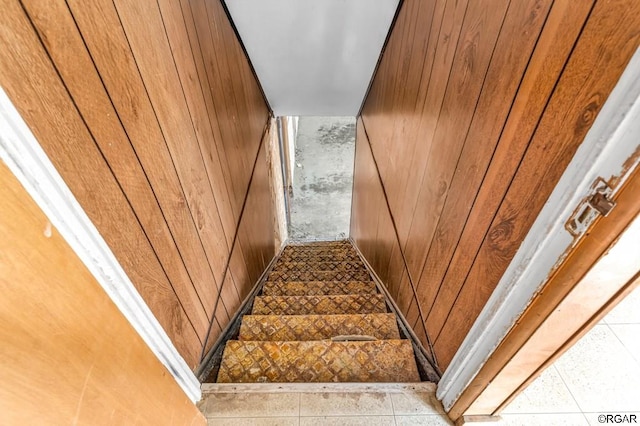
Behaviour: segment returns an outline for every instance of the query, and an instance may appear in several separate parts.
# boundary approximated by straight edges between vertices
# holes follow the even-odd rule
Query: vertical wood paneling
[[[387,285],[418,333],[433,342],[439,366],[445,369],[490,295],[602,105],[638,43],[635,30],[613,30],[612,22],[623,17],[621,10],[630,6],[631,0],[606,1],[583,0],[577,2],[541,0],[508,1],[404,1],[363,108],[361,120],[375,161],[357,158],[368,154],[366,149],[356,150],[356,177],[372,164],[377,165],[397,229],[399,246],[407,264],[407,274],[388,274],[389,260],[396,256],[381,239],[379,213],[373,210],[386,203],[358,201],[358,191],[368,190],[365,184],[355,187],[352,217],[352,235],[369,260],[395,281]],[[616,58],[608,69],[603,65],[609,56]]]
[[[14,1],[3,1],[3,9],[10,18],[0,28],[0,37],[4,50],[4,60],[0,62],[0,82],[70,188],[101,233],[139,291],[188,363],[193,366],[198,360],[197,347],[203,343],[199,339],[164,270],[158,260],[141,225],[106,162],[98,150],[83,120],[54,68],[22,8]]]
[[[597,1],[533,136],[528,149],[482,245],[464,286],[457,298],[435,343],[445,360],[451,360],[457,348],[444,338],[449,330],[459,328],[469,329],[471,325],[468,312],[479,313],[493,290],[486,283],[497,282],[504,272],[517,249],[592,124],[629,60],[640,44],[640,6],[635,2],[605,2]],[[624,26],[619,25],[619,19],[623,16],[632,16]]]
[[[257,208],[261,216],[253,212],[238,226],[249,189],[249,180],[257,167],[252,187],[259,188],[269,184],[264,157],[257,155],[270,114],[249,63],[219,0],[200,0],[176,2],[148,0],[136,2],[102,0],[88,3],[79,1],[3,0],[6,12],[2,25],[2,40],[7,60],[0,65],[0,82],[47,153],[185,359],[196,368],[206,340],[217,337],[273,254],[274,228],[270,205],[254,195],[245,207]],[[272,251],[264,250],[267,238]],[[237,254],[231,253],[236,240]]]
[[[202,341],[205,337],[211,311],[206,311],[192,282],[192,277],[203,280],[206,275],[200,276],[194,271],[189,274],[181,258],[170,255],[178,249],[167,223],[174,225],[170,220],[166,221],[157,199],[124,129],[120,121],[114,118],[117,114],[80,35],[75,29],[73,18],[64,2],[34,1],[22,2],[25,8],[40,35],[57,70],[60,75],[101,153],[109,163],[112,171],[117,178],[128,201],[136,212],[143,228],[157,230],[147,236],[186,310],[192,312],[191,321]],[[155,163],[151,162],[149,166],[154,167]]]
[[[470,211],[449,265],[441,265],[447,268],[444,277],[438,289],[432,288],[432,292],[441,291],[438,295],[439,304],[432,303],[429,324],[431,329],[438,332],[465,280],[491,222],[506,193],[513,176],[513,172],[505,175],[505,171],[516,171],[555,85],[564,68],[569,55],[593,4],[590,0],[578,3],[559,2],[554,4],[521,83],[499,141]],[[429,274],[425,268],[422,279],[429,280]]]
[[[351,236],[363,255],[375,271],[408,320],[413,321],[423,317],[416,301],[416,296],[410,283],[408,271],[397,236],[396,228],[390,211],[385,192],[362,120],[358,117],[356,131],[356,150],[354,175],[353,212],[357,213],[357,217],[352,216],[351,229]],[[422,326],[421,332],[417,333],[418,337],[426,348],[430,348],[430,343]],[[366,211],[373,214],[361,214]]]
[[[269,133],[274,130],[271,126],[264,136],[255,164],[248,191],[246,202],[239,225],[237,237],[230,256],[230,263],[228,274],[233,274],[236,286],[233,291],[237,291],[237,303],[231,307],[236,311],[242,302],[248,295],[264,270],[276,253],[276,248],[274,244],[275,227],[272,194],[269,184],[267,153],[266,145],[268,138],[273,136]],[[204,352],[206,354],[213,345],[220,334],[213,329],[207,340]],[[248,259],[253,268],[244,268],[243,258]],[[222,291],[232,291],[226,284]]]
[[[431,242],[441,215],[443,206],[448,197],[450,186],[471,121],[475,114],[479,95],[485,81],[487,69],[493,57],[496,40],[501,29],[508,4],[506,0],[497,0],[488,2],[471,2],[467,9],[438,121],[435,128],[434,138],[427,159],[414,216],[421,219],[412,221],[411,231],[404,246],[410,274],[417,280],[426,255],[424,247],[428,247]],[[528,7],[530,2],[522,2]]]
[[[205,425],[206,420],[118,309],[70,247],[4,164],[0,161],[0,251],[2,258],[0,265],[0,342],[0,423],[9,425],[32,424],[135,424],[154,425],[168,423],[179,425]]]

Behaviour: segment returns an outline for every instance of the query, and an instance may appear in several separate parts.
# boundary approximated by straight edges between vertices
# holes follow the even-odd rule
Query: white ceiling
[[[358,112],[368,86],[399,1],[397,0],[227,0],[225,1],[275,115],[355,116]]]

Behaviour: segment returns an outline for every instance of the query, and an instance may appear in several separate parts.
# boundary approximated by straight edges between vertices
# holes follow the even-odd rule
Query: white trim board
[[[173,377],[190,399],[195,402],[201,399],[200,384],[186,362],[180,355],[159,323],[91,221],[75,198],[2,88],[0,88],[0,159],[6,163],[9,168],[86,266],[118,308]]]
[[[579,202],[588,195],[592,182],[599,176],[606,178],[619,175],[625,162],[640,147],[640,49],[638,49],[596,119],[594,123],[523,242],[502,278],[460,347],[438,385],[437,397],[441,400],[446,410],[450,409],[515,323],[544,283],[548,275],[563,260],[563,253],[575,243],[573,238],[563,226]]]

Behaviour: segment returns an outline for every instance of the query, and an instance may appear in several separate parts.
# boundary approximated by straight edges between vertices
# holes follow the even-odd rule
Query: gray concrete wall
[[[293,193],[291,205],[291,221],[289,225],[289,236],[291,240],[330,240],[348,237],[349,231],[352,190],[355,141],[355,117],[300,117],[296,142]]]

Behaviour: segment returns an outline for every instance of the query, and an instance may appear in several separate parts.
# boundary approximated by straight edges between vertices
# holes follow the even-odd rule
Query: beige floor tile
[[[299,426],[299,417],[255,417],[253,418],[207,418],[208,426]]]
[[[390,395],[393,405],[394,413],[396,416],[401,415],[434,414],[444,414],[444,411],[440,403],[436,398],[434,393],[406,392],[401,393],[391,393]]]
[[[412,415],[410,416],[396,416],[396,425],[399,426],[449,426],[454,424],[444,415]]]
[[[605,424],[635,424],[640,423],[640,411],[632,413],[584,413],[589,425],[593,426]],[[603,418],[600,416],[608,416]]]
[[[503,413],[574,413],[581,411],[567,387],[560,376],[554,365],[547,369],[530,385],[517,397],[507,406]]]
[[[611,412],[636,411],[640,409],[640,366],[614,334],[608,325],[597,325],[559,359],[554,364],[582,411],[587,412]]]
[[[605,318],[606,323],[611,324],[619,324],[640,323],[640,286],[630,294],[611,311]]]
[[[384,393],[352,393],[304,393],[300,394],[300,416],[342,416],[365,415],[375,416],[388,415],[393,415],[391,400],[388,394]]]
[[[488,425],[503,426],[509,425],[518,426],[590,426],[582,413],[561,413],[559,414],[504,414],[501,421],[496,423],[482,423],[482,425],[490,426]]]
[[[203,395],[203,401],[199,404],[199,408],[207,418],[242,417],[290,417],[299,415],[299,393],[216,393]]]
[[[610,324],[609,327],[635,359],[640,365],[640,324]]]
[[[395,426],[395,422],[393,416],[326,416],[322,417],[300,417],[300,426]]]

